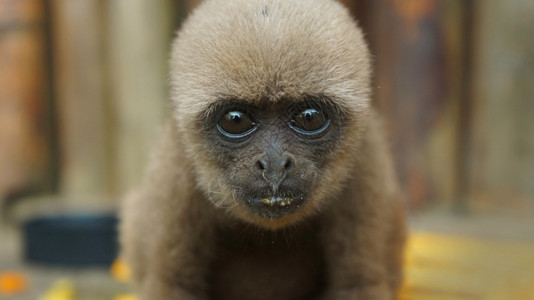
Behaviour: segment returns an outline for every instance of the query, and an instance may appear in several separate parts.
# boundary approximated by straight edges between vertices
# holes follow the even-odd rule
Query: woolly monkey
[[[401,280],[401,262],[404,231],[402,204],[391,161],[377,117],[370,105],[370,55],[360,30],[342,5],[330,0],[207,0],[195,10],[180,30],[172,48],[170,67],[172,115],[152,158],[143,185],[127,199],[122,212],[121,237],[125,257],[132,269],[136,288],[143,300],[197,299],[394,299]]]

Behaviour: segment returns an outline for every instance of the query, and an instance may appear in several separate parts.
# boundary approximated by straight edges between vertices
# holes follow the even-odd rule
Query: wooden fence
[[[460,211],[534,214],[534,22],[534,2],[530,0],[445,1],[431,0],[344,0],[364,29],[374,55],[375,71],[374,102],[387,121],[400,178],[409,196],[410,207],[417,211],[434,208]],[[136,0],[93,1],[79,0],[0,0],[0,201],[11,203],[21,195],[57,194],[73,202],[88,196],[95,201],[115,199],[139,182],[149,151],[167,114],[167,60],[170,41],[181,20],[199,1]]]

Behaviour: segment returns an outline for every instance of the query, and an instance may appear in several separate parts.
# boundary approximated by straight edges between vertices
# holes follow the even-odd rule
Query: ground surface
[[[406,281],[400,297],[401,300],[467,300],[471,299],[498,300],[517,299],[534,300],[534,244],[460,237],[416,232],[411,235],[407,248],[406,271]]]
[[[534,299],[534,220],[530,219],[488,216],[453,217],[449,215],[427,214],[410,218],[412,232],[407,248],[406,281],[399,300],[465,300],[469,299],[496,300]],[[0,295],[0,299],[27,300],[124,300],[130,299],[123,296],[129,292],[129,286],[114,279],[107,268],[85,270],[51,268],[43,266],[30,266],[23,263],[19,255],[20,249],[16,232],[0,228],[0,272],[13,271],[23,274],[27,280],[27,289],[23,292],[11,295]]]

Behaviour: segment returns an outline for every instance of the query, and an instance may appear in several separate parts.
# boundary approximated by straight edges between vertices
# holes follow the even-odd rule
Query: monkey
[[[402,281],[403,247],[406,235],[402,191],[395,174],[380,117],[371,104],[371,57],[361,30],[345,7],[333,0],[206,0],[193,10],[178,32],[169,55],[170,115],[148,164],[142,184],[126,198],[121,210],[120,237],[123,256],[131,269],[134,288],[142,300],[204,299],[395,299]]]

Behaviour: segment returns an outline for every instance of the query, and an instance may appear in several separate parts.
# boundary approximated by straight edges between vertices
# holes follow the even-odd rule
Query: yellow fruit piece
[[[7,296],[26,291],[27,289],[27,279],[25,275],[21,273],[15,272],[4,272],[0,274],[0,295],[5,295]]]
[[[43,297],[40,298],[40,300],[74,300],[76,295],[76,291],[74,286],[69,279],[58,279],[52,286]]]
[[[130,269],[126,263],[119,259],[116,259],[112,265],[110,271],[113,276],[117,281],[122,282],[128,282],[130,279]]]

